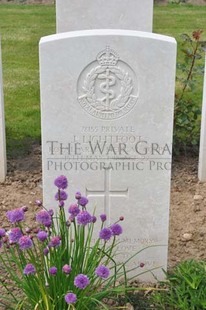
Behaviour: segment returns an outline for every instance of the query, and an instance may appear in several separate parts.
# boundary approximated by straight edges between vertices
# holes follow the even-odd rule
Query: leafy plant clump
[[[187,0],[169,0],[168,3],[171,4],[185,4],[189,1]]]
[[[154,293],[153,300],[158,309],[169,310],[201,310],[206,309],[206,263],[202,261],[189,260],[189,261],[182,262],[177,266],[174,269],[171,273],[166,273],[167,282],[162,282],[161,285],[164,289]]]
[[[26,229],[25,217],[26,207],[8,211],[6,216],[13,226],[10,230],[0,229],[0,266],[1,272],[0,279],[3,289],[0,294],[0,303],[7,309],[63,310],[68,309],[109,309],[105,303],[105,299],[113,299],[120,295],[125,296],[131,289],[127,282],[126,268],[130,258],[124,263],[116,262],[115,253],[118,243],[118,237],[123,232],[120,223],[125,219],[121,216],[114,224],[107,226],[107,218],[105,214],[100,215],[100,230],[95,242],[94,233],[97,218],[87,210],[88,199],[77,192],[75,196],[76,202],[70,205],[68,209],[68,220],[66,217],[64,207],[67,196],[66,189],[68,185],[66,176],[59,176],[54,182],[58,189],[55,198],[58,202],[58,211],[56,216],[52,210],[46,210],[43,206],[41,201],[35,201],[40,209],[35,218],[35,227]],[[143,263],[136,268],[145,267]]]
[[[185,34],[182,35],[182,50],[184,57],[182,62],[177,64],[177,87],[175,99],[174,127],[174,146],[176,152],[183,149],[183,146],[195,146],[199,144],[200,124],[200,120],[201,110],[200,106],[196,100],[194,94],[198,84],[199,80],[199,76],[203,75],[204,71],[204,66],[202,60],[204,53],[204,49],[205,43],[201,39],[202,34],[202,30],[197,30],[192,33],[192,36]]]

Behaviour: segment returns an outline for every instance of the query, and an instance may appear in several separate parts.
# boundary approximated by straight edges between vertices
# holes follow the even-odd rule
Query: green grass
[[[28,151],[31,141],[40,141],[40,116],[39,93],[39,78],[38,55],[38,44],[40,37],[55,33],[55,6],[33,5],[17,5],[9,4],[7,5],[0,5],[0,31],[2,39],[2,49],[3,67],[4,85],[5,105],[6,123],[7,145],[9,156],[15,156],[19,150]],[[199,6],[171,5],[169,6],[155,6],[154,13],[154,32],[174,36],[180,43],[180,35],[183,33],[191,34],[193,30],[200,28],[204,30],[204,37],[206,40],[206,6],[198,7]],[[202,79],[200,79],[198,89],[193,95],[196,102],[200,105],[202,96]],[[178,59],[181,60],[181,54],[178,52]]]
[[[180,5],[168,5],[166,6],[156,5],[154,11],[154,32],[171,36],[174,36],[179,43],[180,41],[180,35],[183,33],[191,33],[197,29],[204,29],[204,37],[206,41],[206,6],[202,6]]]
[[[184,55],[181,51],[181,45],[182,41],[181,38],[181,34],[186,33],[189,35],[191,35],[193,31],[199,29],[203,30],[202,40],[206,40],[206,6],[179,5],[171,5],[163,6],[159,5],[155,6],[154,17],[154,32],[163,34],[175,37],[177,41],[178,47],[177,62],[183,62]],[[188,94],[200,107],[202,99],[203,78],[201,77],[197,79],[198,81],[198,85],[196,89],[191,93],[193,94]],[[181,72],[176,72],[178,76]],[[199,61],[204,64],[203,60]]]
[[[0,31],[2,39],[2,50],[3,68],[4,86],[5,106],[6,124],[7,146],[9,155],[13,156],[20,151],[28,151],[31,141],[40,141],[40,119],[39,96],[39,75],[38,52],[38,43],[41,37],[50,34],[55,33],[55,10],[54,6],[40,6],[8,5],[0,5]]]

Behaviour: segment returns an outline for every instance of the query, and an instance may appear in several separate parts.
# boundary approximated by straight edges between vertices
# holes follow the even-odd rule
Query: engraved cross
[[[111,197],[128,197],[128,188],[124,190],[111,190],[111,170],[109,169],[105,169],[104,172],[104,188],[101,190],[93,190],[86,188],[86,195],[93,197],[104,197],[104,211],[107,216],[108,220],[110,219],[111,209]]]

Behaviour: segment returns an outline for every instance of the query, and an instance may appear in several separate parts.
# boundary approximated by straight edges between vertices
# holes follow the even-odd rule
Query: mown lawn
[[[180,41],[180,34],[185,33],[191,34],[195,29],[204,29],[204,37],[206,40],[206,6],[200,6],[178,5],[170,5],[164,6],[156,5],[154,11],[154,32],[167,35],[174,36],[179,43]]]
[[[39,79],[38,56],[38,43],[41,37],[55,33],[55,6],[31,5],[17,5],[10,4],[6,5],[0,5],[0,31],[2,39],[2,49],[5,103],[7,143],[9,157],[17,155],[22,151],[28,151],[31,141],[40,141],[40,117],[39,94]],[[204,37],[206,41],[206,6],[189,6],[171,5],[169,6],[155,6],[154,13],[154,32],[174,36],[180,43],[180,35],[183,33],[191,34],[194,29],[204,29]],[[200,79],[198,90],[194,93],[195,99],[201,105],[202,87],[202,79]],[[182,56],[178,51],[178,59],[181,60]]]
[[[27,151],[32,140],[40,140],[40,117],[39,94],[39,74],[38,51],[38,43],[41,37],[50,34],[55,33],[55,10],[54,6],[40,6],[12,5],[0,5],[0,31],[2,39],[2,51],[5,101],[6,127],[7,143],[8,153],[12,156],[21,153],[20,151]]]

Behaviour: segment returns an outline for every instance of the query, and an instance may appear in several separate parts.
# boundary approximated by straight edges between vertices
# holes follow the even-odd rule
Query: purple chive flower
[[[27,264],[23,271],[24,276],[25,275],[28,275],[36,273],[36,270],[34,266],[30,263],[28,264]]]
[[[82,289],[86,288],[90,283],[90,282],[89,278],[85,275],[84,274],[80,274],[76,276],[74,280],[74,285],[79,288]]]
[[[60,189],[66,189],[68,185],[68,181],[66,177],[62,175],[58,177],[57,177],[54,182],[55,186],[56,186]]]
[[[106,214],[101,214],[100,217],[101,221],[104,222],[105,222],[107,218]]]
[[[57,268],[54,266],[49,269],[49,273],[52,275],[56,275],[57,271]]]
[[[95,223],[97,220],[96,216],[92,216],[92,223]]]
[[[37,236],[38,240],[43,242],[44,241],[48,238],[48,233],[45,231],[39,231],[37,234]]]
[[[9,221],[13,224],[21,221],[24,220],[24,211],[20,208],[16,209],[15,209],[7,212],[6,214]]]
[[[6,232],[5,229],[1,228],[0,229],[0,236],[1,238],[5,236]]]
[[[65,274],[69,274],[70,273],[72,269],[70,268],[72,267],[67,264],[65,264],[62,269],[62,270]]]
[[[88,224],[89,223],[91,223],[92,219],[92,217],[89,212],[85,211],[81,211],[77,216],[77,222],[79,225],[83,225],[84,226]]]
[[[104,240],[106,241],[110,240],[111,236],[112,236],[112,232],[111,229],[107,228],[103,228],[100,232],[99,234],[99,238]]]
[[[50,214],[45,210],[43,210],[39,211],[36,215],[36,221],[42,224],[47,227],[51,225],[52,221]]]
[[[43,253],[46,257],[48,255],[49,251],[48,247],[47,249],[46,247],[43,251]]]
[[[95,271],[95,274],[101,278],[105,279],[109,277],[110,272],[108,268],[106,266],[102,265],[101,265],[97,267]]]
[[[68,210],[68,211],[71,215],[75,217],[76,216],[80,213],[80,210],[77,204],[72,204],[72,206],[71,204]]]
[[[123,230],[121,226],[118,224],[113,224],[111,227],[112,234],[114,235],[118,235],[122,234]]]
[[[12,228],[9,233],[9,239],[10,243],[17,243],[22,236],[22,232],[21,232],[20,228]]]
[[[65,300],[67,304],[71,304],[76,302],[77,300],[76,294],[72,293],[67,293],[65,296]]]
[[[61,242],[61,237],[57,236],[53,236],[55,237],[52,237],[48,245],[50,247],[56,247],[60,246]]]
[[[75,197],[78,201],[81,197],[81,193],[80,192],[76,192]]]
[[[67,200],[68,196],[66,192],[63,190],[59,190],[55,195],[55,199],[61,201]]]
[[[81,196],[81,197],[78,201],[79,205],[80,205],[84,207],[89,203],[87,202],[89,202],[87,198],[83,196]]]
[[[19,239],[19,243],[18,241],[21,250],[25,250],[31,248],[33,245],[33,243],[30,237],[28,236],[23,236]]]

